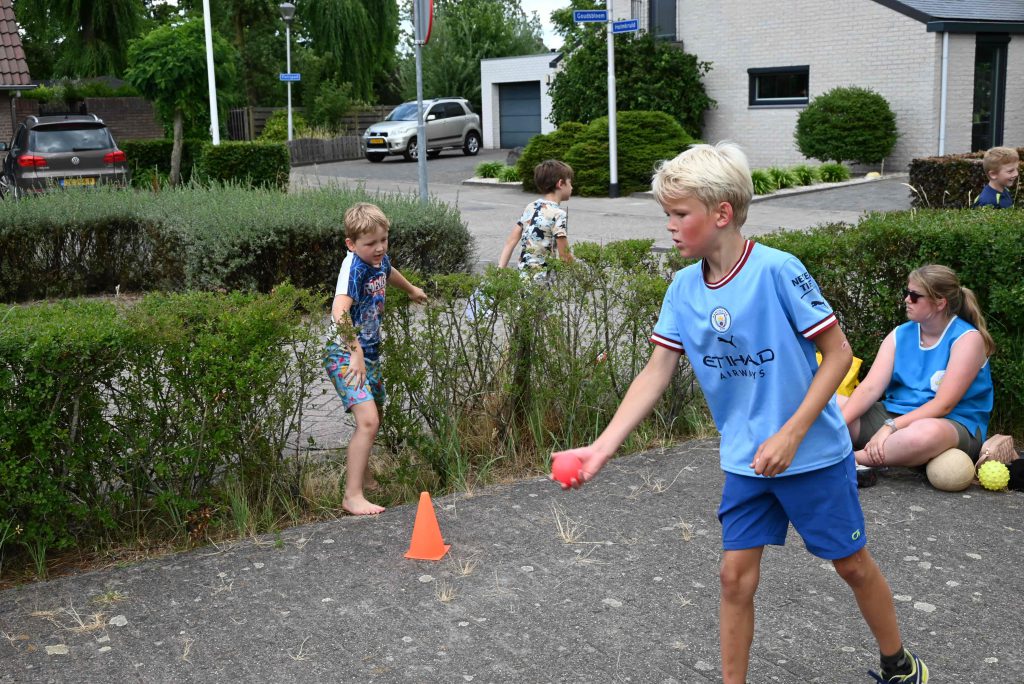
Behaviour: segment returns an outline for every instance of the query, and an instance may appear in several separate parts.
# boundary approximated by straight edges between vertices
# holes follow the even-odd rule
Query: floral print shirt
[[[519,221],[523,231],[520,243],[521,250],[518,265],[521,274],[530,276],[539,281],[545,281],[548,276],[548,259],[557,259],[556,240],[560,237],[567,237],[567,213],[555,202],[540,198],[527,205]]]

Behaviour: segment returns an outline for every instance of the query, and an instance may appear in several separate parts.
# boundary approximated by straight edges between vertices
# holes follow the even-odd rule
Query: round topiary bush
[[[895,115],[884,97],[872,90],[856,87],[838,87],[814,98],[799,115],[795,132],[796,145],[805,157],[826,161],[849,161],[868,164],[880,163],[891,152],[898,138]]]
[[[259,136],[259,141],[283,142],[287,140],[287,110],[279,110],[274,112],[268,117],[262,130]],[[293,112],[292,120],[293,136],[297,137],[300,130],[305,129],[307,125],[305,120],[301,114]]]
[[[534,136],[528,143],[516,164],[516,168],[522,181],[524,191],[531,192],[538,192],[533,180],[533,173],[536,165],[548,159],[555,159],[564,160],[566,153],[575,142],[578,135],[587,127],[583,124],[572,122],[566,122],[555,131],[548,134]]]
[[[671,158],[696,142],[673,117],[663,112],[653,111],[622,111],[617,116],[618,179],[620,195],[649,190],[655,166],[659,161]],[[582,196],[606,196],[609,190],[610,170],[608,143],[608,118],[603,116],[593,121],[579,136],[563,160],[574,168],[575,176],[574,188]]]

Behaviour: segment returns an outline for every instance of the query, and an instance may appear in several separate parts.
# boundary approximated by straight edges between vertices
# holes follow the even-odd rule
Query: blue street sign
[[[573,19],[575,23],[594,22],[607,22],[608,18],[608,10],[573,10]]]
[[[639,24],[637,19],[630,20],[616,21],[612,23],[612,33],[619,33],[634,32],[639,30]]]
[[[279,81],[292,81],[296,82],[301,81],[301,73],[279,73]]]

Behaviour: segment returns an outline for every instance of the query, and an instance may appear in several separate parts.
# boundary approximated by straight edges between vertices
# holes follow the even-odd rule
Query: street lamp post
[[[279,11],[282,18],[286,25],[286,72],[291,75],[290,54],[290,26],[294,17],[295,9],[295,5],[289,2],[284,2],[279,5]],[[288,141],[293,141],[292,91],[292,84],[290,79],[287,83],[287,137]]]

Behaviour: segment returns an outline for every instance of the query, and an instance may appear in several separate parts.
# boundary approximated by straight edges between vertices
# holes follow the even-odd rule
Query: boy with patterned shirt
[[[1010,208],[1014,202],[1010,193],[1010,189],[1018,179],[1020,159],[1019,155],[1015,149],[1008,147],[993,147],[986,152],[982,162],[983,168],[989,181],[982,190],[975,202],[974,207]]]
[[[925,664],[903,647],[889,585],[865,547],[864,520],[857,493],[852,446],[834,395],[851,364],[852,353],[836,318],[813,278],[794,256],[744,239],[740,231],[754,190],[745,154],[733,144],[696,145],[660,166],[653,181],[653,193],[668,215],[668,230],[680,255],[702,260],[678,272],[668,290],[651,339],[655,346],[646,368],[635,378],[611,422],[592,445],[552,455],[575,455],[583,464],[569,486],[578,487],[593,478],[628,436],[651,411],[669,385],[683,353],[687,353],[721,435],[721,466],[726,475],[719,512],[724,546],[721,566],[720,641],[724,684],[745,683],[754,629],[754,601],[765,544],[782,545],[791,521],[811,553],[829,561],[854,592],[859,607],[880,648],[883,675],[870,674],[885,684],[923,684],[929,676]],[[823,354],[820,368],[815,357],[815,347]]]
[[[386,398],[379,367],[379,358],[386,286],[391,284],[407,292],[412,302],[423,303],[428,299],[422,289],[413,285],[392,265],[387,255],[389,221],[378,207],[369,203],[357,203],[347,210],[344,217],[347,253],[340,270],[332,310],[332,320],[340,334],[341,345],[331,340],[325,349],[324,366],[347,411],[354,415],[356,426],[347,450],[346,479],[342,508],[353,515],[371,515],[383,512],[384,508],[368,501],[364,494],[364,485],[372,485],[372,474],[367,478],[367,465],[380,423],[379,410]]]
[[[497,264],[500,269],[506,267],[517,244],[521,247],[518,265],[521,275],[531,277],[538,282],[546,282],[549,276],[548,260],[553,258],[568,262],[574,260],[568,246],[567,227],[567,212],[558,205],[569,200],[572,192],[573,169],[568,165],[558,160],[547,160],[537,165],[534,170],[534,183],[543,196],[527,205],[521,217],[508,236]]]

